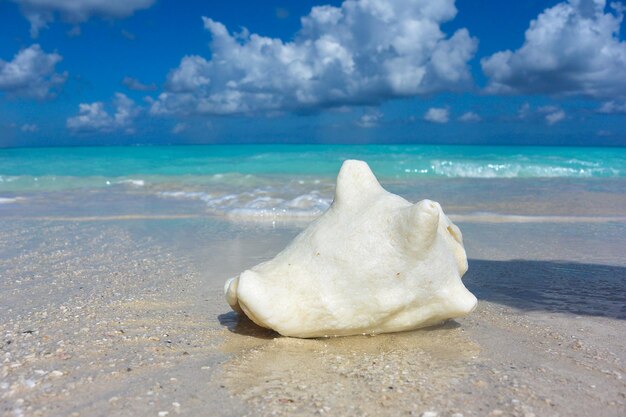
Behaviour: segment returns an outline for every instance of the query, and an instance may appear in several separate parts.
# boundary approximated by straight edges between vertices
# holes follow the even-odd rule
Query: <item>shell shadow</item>
[[[225,327],[231,332],[239,335],[248,336],[260,339],[272,339],[282,337],[280,334],[270,329],[263,328],[257,325],[253,322],[245,315],[241,315],[233,311],[221,314],[217,317],[220,324]],[[458,328],[462,326],[454,320],[448,320],[440,324],[433,326],[411,330],[398,333],[409,333],[418,331],[423,332],[446,329],[450,330]],[[323,340],[328,338],[313,338]],[[359,334],[354,337],[362,337]]]
[[[253,322],[245,315],[241,315],[233,311],[225,313],[221,314],[217,317],[220,324],[225,327],[231,332],[241,335],[249,336],[261,339],[273,339],[281,335],[270,329],[263,328],[257,325]]]
[[[600,316],[623,320],[626,320],[626,267],[561,261],[545,261],[513,260],[501,261],[470,259],[469,269],[463,280],[468,289],[476,295],[479,300],[485,300],[527,311],[543,311],[591,316]]]

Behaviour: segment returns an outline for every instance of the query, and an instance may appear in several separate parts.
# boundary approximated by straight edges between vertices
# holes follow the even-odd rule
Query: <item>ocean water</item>
[[[610,148],[439,146],[423,145],[391,146],[262,145],[254,146],[207,146],[0,149],[0,216],[197,215],[212,215],[238,220],[310,219],[322,213],[332,201],[335,177],[344,159],[360,159],[368,162],[385,187],[410,199],[432,198],[442,202],[448,212],[471,214],[589,216],[619,217],[623,215],[626,189],[626,148]]]

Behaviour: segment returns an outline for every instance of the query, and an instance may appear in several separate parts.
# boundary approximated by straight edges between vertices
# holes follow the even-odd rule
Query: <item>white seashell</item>
[[[225,287],[226,300],[235,311],[246,315],[259,326],[270,328],[285,336],[308,338],[312,337],[369,334],[403,331],[438,324],[447,319],[468,315],[475,307],[478,299],[462,285],[461,277],[467,270],[467,259],[460,230],[446,216],[438,203],[426,199],[414,204],[383,189],[366,163],[362,161],[349,160],[344,162],[338,176],[334,201],[328,210],[304,230],[281,252],[273,259],[256,266],[227,281]]]

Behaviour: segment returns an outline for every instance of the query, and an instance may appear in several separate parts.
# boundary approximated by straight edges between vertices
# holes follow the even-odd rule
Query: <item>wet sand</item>
[[[177,415],[256,416],[284,415],[429,416],[626,416],[626,260],[624,256],[626,224],[620,221],[572,222],[482,222],[460,217],[471,265],[464,281],[480,300],[477,310],[467,317],[437,327],[398,334],[307,340],[284,338],[230,312],[222,296],[223,280],[277,253],[303,226],[238,224],[205,216],[175,217],[93,217],[88,219],[16,218],[0,222],[0,416],[173,416]]]

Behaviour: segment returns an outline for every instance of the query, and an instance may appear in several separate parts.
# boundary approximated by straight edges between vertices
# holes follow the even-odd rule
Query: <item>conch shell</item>
[[[428,200],[412,204],[401,197],[384,190],[364,161],[346,160],[338,175],[334,201],[327,211],[313,222],[273,259],[255,266],[225,283],[226,300],[234,310],[247,316],[257,325],[275,330],[282,335],[304,338],[397,332],[435,325],[448,319],[468,315],[475,307],[478,299],[463,286],[461,276],[467,271],[468,265],[460,230],[446,216],[438,203]]]

